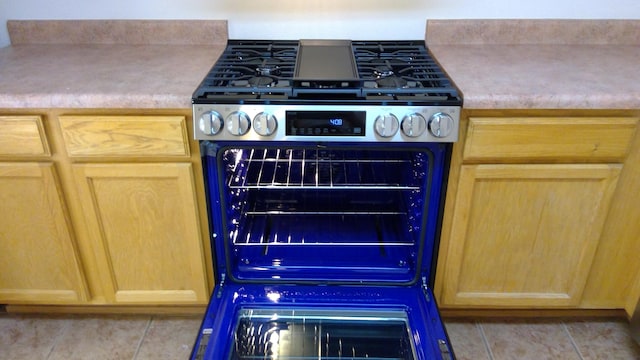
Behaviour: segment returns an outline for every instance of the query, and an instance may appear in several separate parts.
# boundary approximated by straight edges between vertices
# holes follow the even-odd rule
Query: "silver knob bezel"
[[[418,113],[412,113],[403,117],[403,119],[400,125],[401,130],[404,135],[411,138],[417,138],[423,135],[427,129],[427,121],[422,114]]]
[[[254,116],[253,121],[253,129],[258,135],[263,136],[271,136],[276,132],[278,127],[277,118],[271,113],[263,111]]]
[[[232,135],[237,136],[242,136],[248,133],[251,128],[251,119],[248,114],[242,111],[234,111],[229,114],[225,119],[226,126],[225,127],[227,131]]]
[[[439,112],[434,114],[429,118],[428,125],[429,132],[434,136],[438,138],[443,138],[447,137],[451,134],[455,127],[455,120],[448,114],[444,112]],[[447,122],[445,126],[442,126],[443,122]]]
[[[400,128],[400,124],[398,118],[394,114],[390,113],[386,113],[377,116],[374,122],[374,130],[377,135],[383,138],[391,138],[395,136]],[[391,127],[386,126],[388,125],[387,120],[390,120]]]
[[[200,131],[204,134],[210,136],[217,135],[223,130],[224,126],[224,121],[222,115],[216,111],[212,110],[201,114],[199,118],[198,126]]]

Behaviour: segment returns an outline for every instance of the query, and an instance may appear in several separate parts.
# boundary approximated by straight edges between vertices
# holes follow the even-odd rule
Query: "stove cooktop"
[[[194,93],[193,104],[213,104],[220,103],[243,104],[280,104],[329,102],[333,103],[433,105],[460,106],[463,101],[455,86],[431,55],[424,41],[361,41],[339,40],[284,40],[280,41],[264,40],[229,40],[223,53]]]

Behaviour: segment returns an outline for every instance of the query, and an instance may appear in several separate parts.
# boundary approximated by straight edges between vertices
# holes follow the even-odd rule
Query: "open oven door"
[[[454,359],[453,353],[430,289],[422,286],[383,286],[379,287],[363,286],[333,286],[230,284],[216,288],[204,319],[191,359],[221,360],[264,359],[282,360],[305,359],[395,359],[409,360],[438,359]]]
[[[205,143],[204,153],[212,228],[212,241],[218,278],[191,359],[222,360],[263,359],[277,360],[312,359],[398,359],[406,360],[451,359],[453,354],[431,290],[443,204],[444,180],[451,148],[449,144],[394,145],[314,144],[257,144]]]

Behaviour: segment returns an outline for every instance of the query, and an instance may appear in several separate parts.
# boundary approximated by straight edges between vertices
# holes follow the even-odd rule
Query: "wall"
[[[636,0],[530,0],[526,2],[507,0],[268,0],[114,0],[106,1],[66,0],[0,0],[0,47],[8,45],[9,41],[5,23],[7,19],[228,19],[230,38],[286,38],[290,39],[309,38],[390,39],[409,39],[424,38],[425,19],[448,18],[617,18],[640,19],[640,1]]]

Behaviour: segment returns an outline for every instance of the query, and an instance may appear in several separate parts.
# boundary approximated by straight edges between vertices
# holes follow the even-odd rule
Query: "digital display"
[[[366,115],[366,111],[286,111],[286,135],[299,136],[365,136]]]

